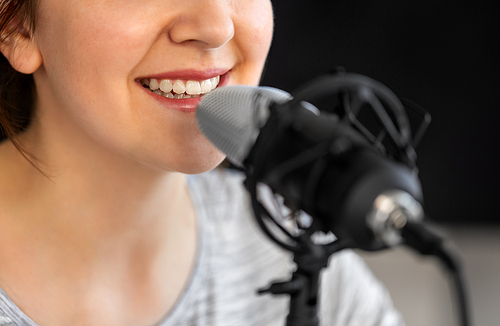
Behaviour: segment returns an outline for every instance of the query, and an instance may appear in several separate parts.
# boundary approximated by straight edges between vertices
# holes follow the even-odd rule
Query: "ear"
[[[34,38],[24,29],[18,29],[6,38],[1,37],[0,46],[0,50],[7,59],[13,68],[18,71],[25,74],[31,74],[37,70],[42,64],[42,56]]]

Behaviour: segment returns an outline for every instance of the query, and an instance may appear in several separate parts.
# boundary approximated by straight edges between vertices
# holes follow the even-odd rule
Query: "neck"
[[[23,144],[27,145],[28,152],[37,158],[35,162],[46,175],[39,172],[8,143],[3,144],[4,152],[10,153],[11,165],[3,171],[11,171],[5,176],[13,181],[5,183],[11,187],[10,193],[17,198],[11,198],[12,207],[18,209],[23,206],[22,223],[26,226],[36,226],[37,237],[49,236],[53,239],[60,236],[60,241],[78,242],[77,248],[95,248],[94,252],[104,253],[109,252],[95,247],[108,247],[111,242],[120,250],[143,248],[149,251],[153,248],[162,248],[169,235],[174,236],[179,228],[194,228],[192,209],[184,175],[176,172],[161,171],[115,153],[95,143],[88,137],[79,135],[69,126],[65,128],[53,128],[34,123],[22,138]],[[54,133],[53,129],[60,132],[69,129],[64,135]]]
[[[84,159],[74,159],[76,150],[67,149],[65,154],[39,156],[40,150],[31,152],[40,158],[40,166],[49,178],[44,176],[27,162],[9,141],[0,145],[0,224],[2,228],[0,246],[6,250],[0,255],[0,284],[4,290],[30,317],[56,325],[49,317],[67,321],[83,315],[101,319],[117,311],[126,320],[141,320],[145,324],[152,324],[160,319],[174,303],[186,282],[194,261],[195,243],[195,217],[185,183],[185,175],[151,169],[126,160],[113,160],[112,156],[86,155]],[[53,300],[47,301],[45,293],[53,293]],[[125,324],[122,319],[116,324]]]

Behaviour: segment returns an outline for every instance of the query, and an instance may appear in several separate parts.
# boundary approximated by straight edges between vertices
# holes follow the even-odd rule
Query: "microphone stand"
[[[328,257],[325,255],[312,256],[300,254],[296,254],[293,259],[297,265],[297,270],[293,273],[291,282],[297,284],[298,289],[293,293],[290,294],[290,312],[287,318],[287,326],[319,326],[318,310],[317,306],[318,302],[319,280],[321,271],[327,264]]]
[[[279,246],[293,253],[293,260],[297,267],[289,281],[277,282],[272,283],[268,288],[258,290],[258,294],[270,293],[274,295],[290,295],[289,314],[287,318],[286,326],[319,326],[318,308],[321,271],[328,265],[329,257],[334,253],[343,249],[355,247],[351,241],[344,240],[322,245],[314,243],[311,237],[317,228],[313,226],[303,229],[301,235],[293,235],[284,227],[275,221],[269,212],[258,200],[257,189],[258,180],[262,179],[260,163],[246,166],[246,175],[245,186],[249,192],[256,220],[264,233]],[[325,149],[322,145],[310,152],[313,156],[307,155],[307,161],[316,156],[325,154]],[[269,228],[269,224],[276,226],[290,241],[283,241]],[[264,151],[253,154],[258,158],[264,153]],[[266,128],[272,132],[282,129]],[[256,162],[265,162],[265,160],[257,159]]]
[[[319,326],[318,310],[320,278],[322,269],[327,267],[329,258],[334,251],[338,251],[347,247],[346,245],[337,243],[328,250],[323,246],[314,244],[309,242],[306,251],[300,252],[296,252],[293,259],[296,264],[297,268],[293,273],[291,280],[284,282],[276,282],[266,289],[259,290],[259,294],[270,293],[274,295],[281,294],[286,294],[290,295],[289,315],[287,316],[286,326]]]
[[[255,174],[247,172],[247,177],[245,181],[245,185],[250,194],[253,210],[255,214],[256,220],[262,230],[268,237],[271,240],[281,247],[293,253],[293,260],[296,264],[296,269],[292,274],[291,280],[278,282],[273,282],[269,287],[258,290],[259,294],[269,293],[275,295],[290,295],[289,314],[287,318],[286,326],[319,326],[318,308],[319,298],[319,292],[321,272],[323,268],[327,267],[330,256],[334,253],[347,248],[353,248],[354,244],[349,240],[338,240],[332,243],[322,245],[314,243],[311,237],[316,228],[305,229],[301,235],[297,236],[291,235],[287,229],[274,221],[270,214],[257,198],[257,178]],[[276,235],[269,227],[265,220],[278,227],[290,239],[294,239],[293,244],[288,243],[281,240]]]

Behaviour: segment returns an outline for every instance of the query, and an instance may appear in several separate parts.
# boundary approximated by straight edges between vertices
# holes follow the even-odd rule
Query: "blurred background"
[[[275,35],[263,84],[284,89],[291,92],[305,82],[338,66],[344,67],[347,71],[366,75],[383,83],[400,97],[409,99],[426,109],[432,115],[432,123],[417,149],[420,178],[423,186],[426,211],[436,229],[448,238],[460,253],[464,264],[472,303],[475,325],[500,325],[500,215],[499,211],[500,191],[500,0],[453,1],[449,0],[432,1],[428,0],[412,1],[390,0],[369,1],[353,0],[273,0],[275,11]],[[424,325],[457,325],[453,302],[454,294],[448,283],[447,275],[433,259],[419,257],[403,248],[377,253],[362,253],[378,277],[382,279],[392,293],[396,305],[403,313],[409,326]]]

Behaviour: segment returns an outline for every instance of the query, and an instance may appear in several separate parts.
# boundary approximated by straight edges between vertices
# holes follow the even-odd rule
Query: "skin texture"
[[[31,127],[20,137],[46,176],[32,167],[7,140],[0,146],[0,286],[27,315],[40,325],[152,325],[162,318],[174,304],[189,276],[196,252],[196,218],[185,184],[185,174],[205,172],[215,167],[224,158],[197,129],[194,113],[171,109],[167,102],[156,99],[137,83],[139,79],[160,74],[193,75],[227,71],[226,84],[258,84],[272,37],[272,7],[268,0],[40,0],[33,40],[21,32],[14,44],[2,44],[0,49],[14,68],[23,73],[33,73],[37,92],[35,114]]]

